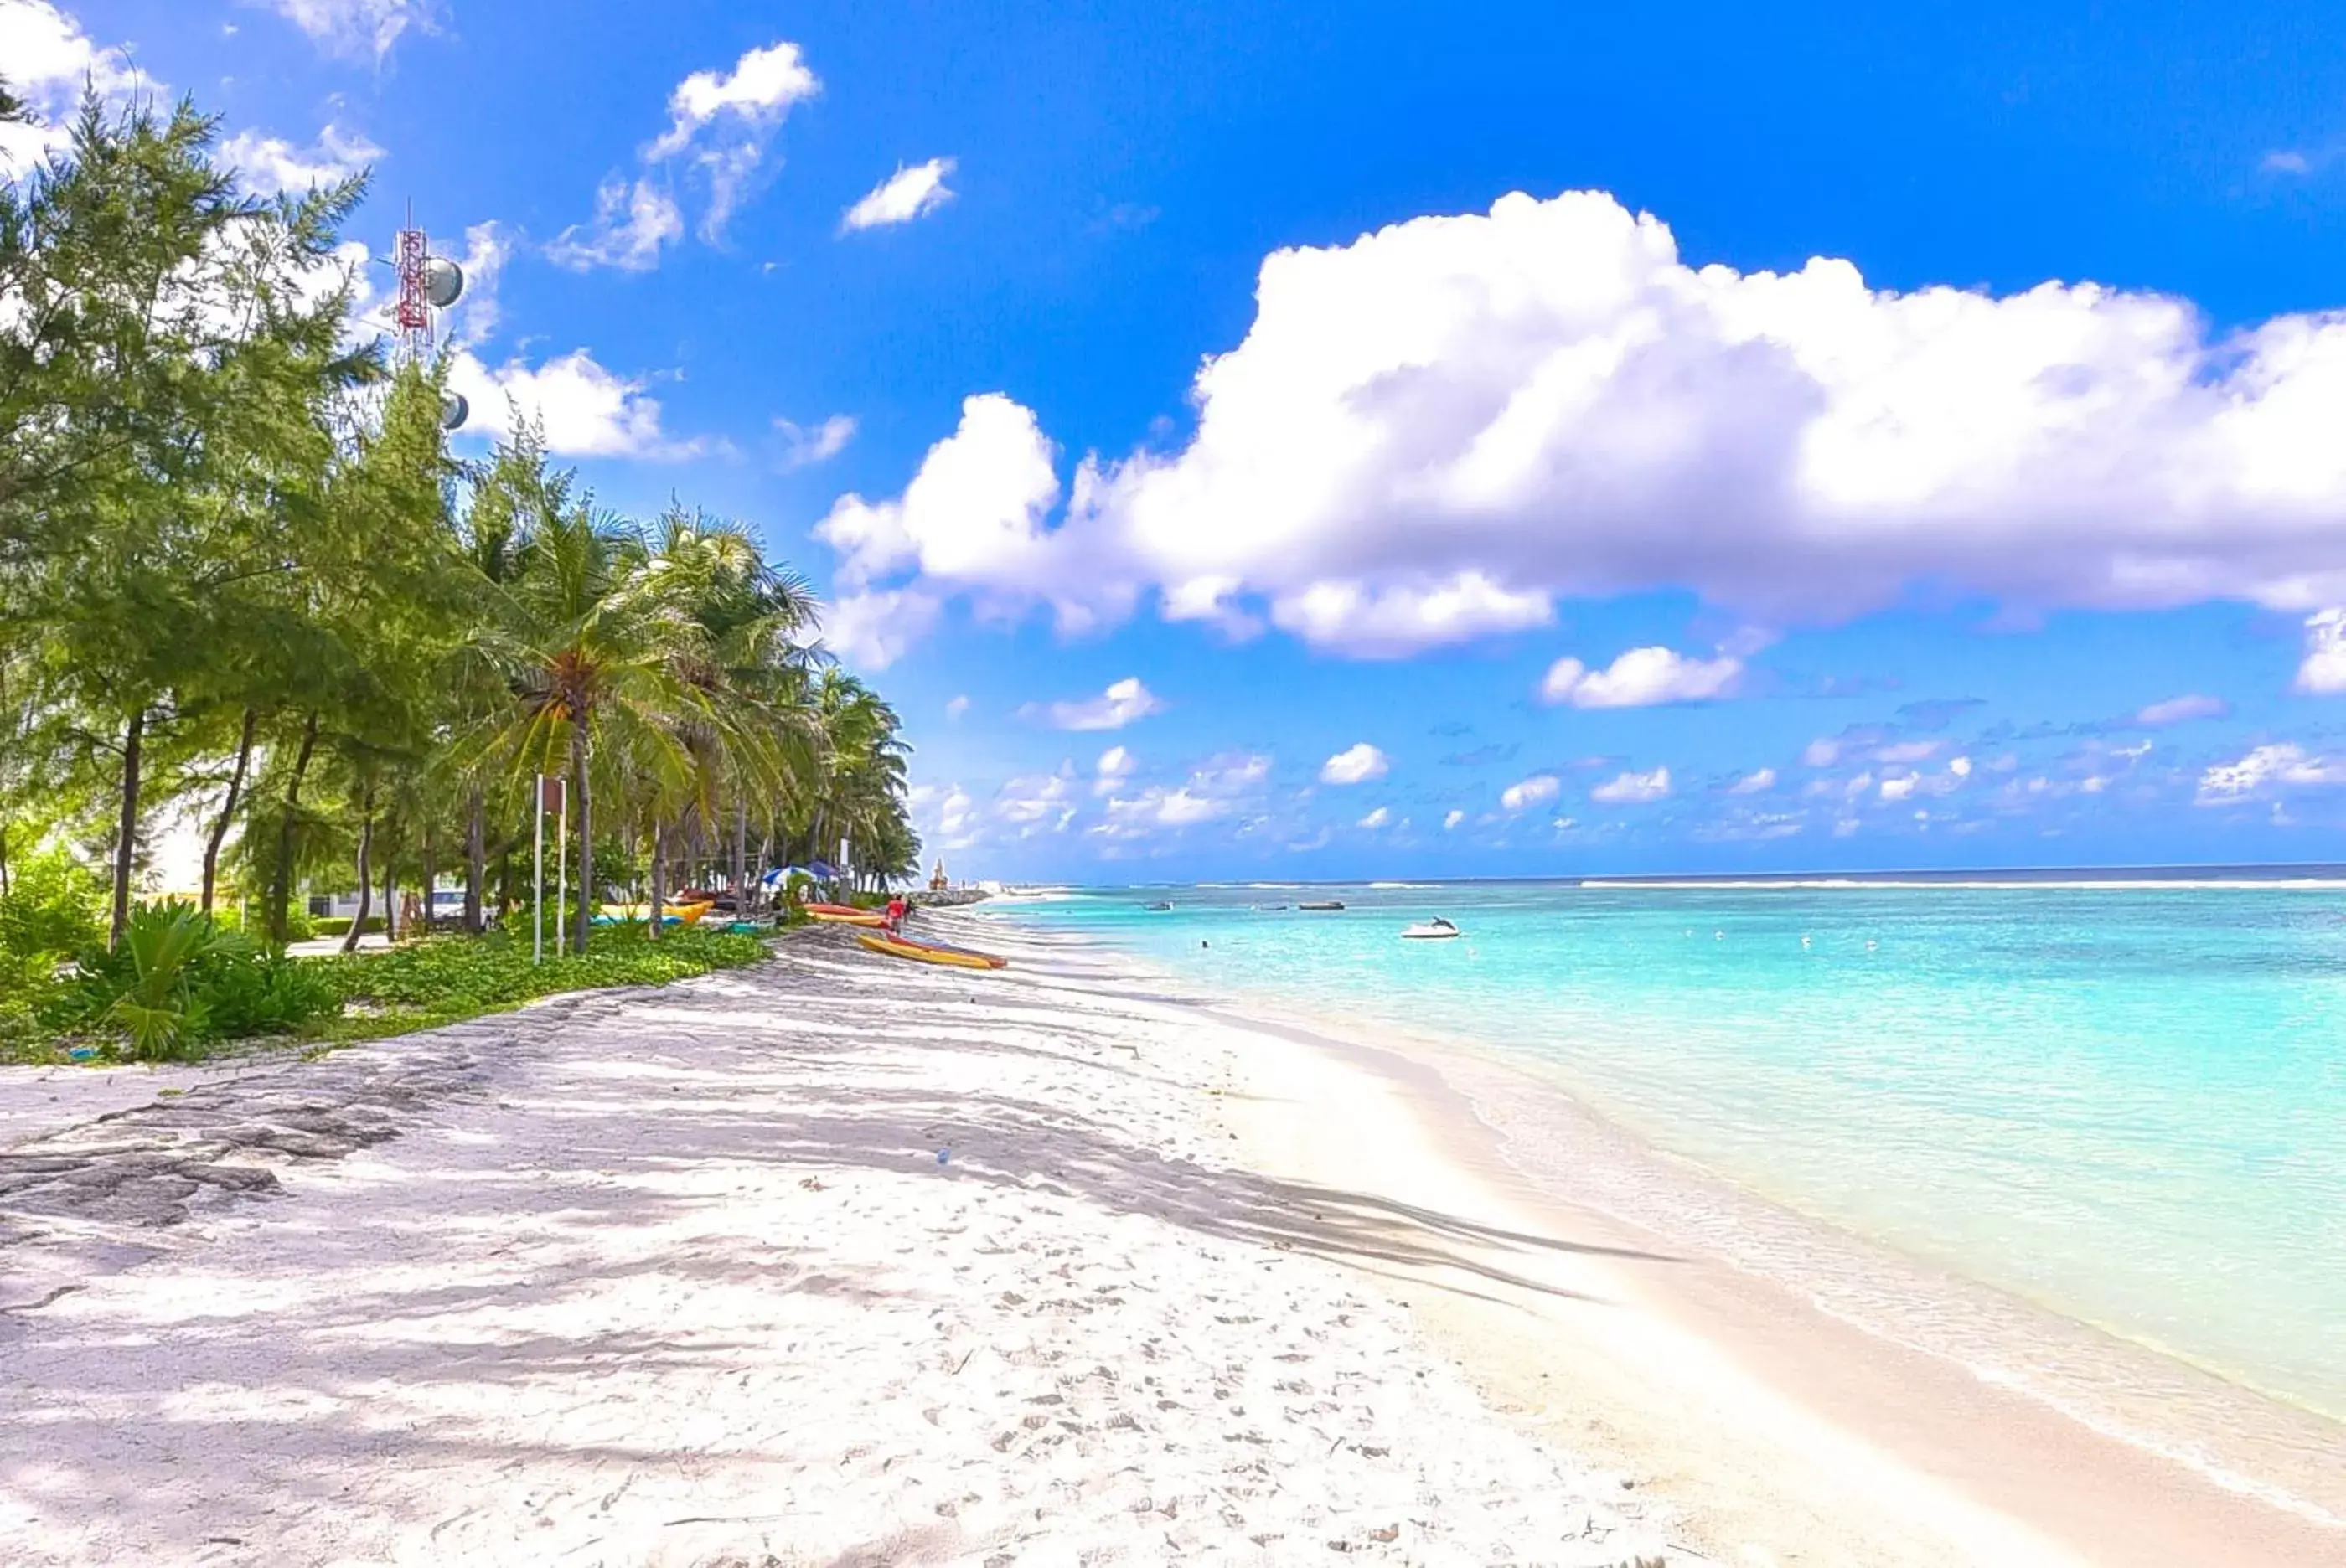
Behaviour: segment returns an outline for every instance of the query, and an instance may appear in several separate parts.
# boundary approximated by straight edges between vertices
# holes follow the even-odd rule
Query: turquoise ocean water
[[[1081,892],[1003,907],[1005,917],[1080,933],[1156,962],[1209,993],[1454,1037],[1535,1064],[1613,1122],[1789,1209],[2329,1419],[2346,1420],[2346,882],[2335,876],[2162,873],[2158,881],[2075,873],[2030,880],[1591,885],[1525,883],[1165,888]],[[1402,942],[1405,923],[1440,913],[1466,931],[1454,942]],[[1304,913],[1291,905],[1332,896],[1342,913]]]

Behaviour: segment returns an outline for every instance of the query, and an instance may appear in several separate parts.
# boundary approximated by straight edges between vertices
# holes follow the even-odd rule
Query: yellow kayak
[[[885,934],[858,932],[858,943],[870,951],[918,962],[972,969],[990,970],[1006,967],[1007,959],[969,950],[937,945]]]
[[[669,903],[666,906],[665,923],[689,925],[696,923],[714,906],[710,903],[700,902],[688,904]],[[647,906],[631,904],[606,904],[600,906],[606,918],[620,921],[640,921],[645,918]]]
[[[808,910],[809,918],[817,922],[858,927],[877,928],[884,924],[885,916],[881,912],[859,911],[840,912],[820,910]]]

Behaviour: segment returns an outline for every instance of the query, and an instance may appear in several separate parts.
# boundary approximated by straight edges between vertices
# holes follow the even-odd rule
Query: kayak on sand
[[[1000,956],[882,933],[858,932],[857,942],[866,950],[916,962],[973,969],[999,969],[1006,966],[1008,960]]]
[[[800,907],[811,919],[821,923],[874,928],[885,925],[885,916],[882,911],[842,904],[817,901],[805,903]]]

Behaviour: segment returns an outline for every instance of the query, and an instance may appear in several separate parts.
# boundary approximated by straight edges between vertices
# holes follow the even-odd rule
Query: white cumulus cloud
[[[1774,788],[1779,777],[1772,768],[1763,767],[1739,777],[1729,788],[1729,794],[1745,795],[1763,792]]]
[[[1094,793],[1100,795],[1111,794],[1136,771],[1137,763],[1132,753],[1125,747],[1120,745],[1108,748],[1097,759],[1095,771]]]
[[[1645,773],[1624,771],[1612,779],[1591,789],[1589,798],[1604,804],[1630,804],[1646,803],[1664,799],[1671,790],[1671,775],[1666,765]]]
[[[435,0],[269,0],[270,7],[296,26],[327,52],[340,56],[382,59],[409,30],[424,35],[437,31],[441,11]]]
[[[1357,827],[1372,830],[1385,828],[1392,819],[1389,807],[1379,806],[1362,817],[1356,823]]]
[[[683,216],[672,195],[649,178],[629,179],[615,174],[598,187],[596,218],[588,223],[567,228],[545,249],[549,260],[579,272],[600,267],[632,271],[647,270],[658,266],[661,247],[681,238],[684,230]]]
[[[2234,762],[2211,766],[2205,770],[2198,784],[2198,803],[2205,805],[2225,804],[2265,796],[2279,789],[2294,789],[2346,784],[2346,758],[2309,753],[2296,742],[2258,746]]]
[[[1162,710],[1164,705],[1136,676],[1113,682],[1097,697],[1070,701],[1055,701],[1046,705],[1028,705],[1020,711],[1027,717],[1040,717],[1056,728],[1075,731],[1116,730]]]
[[[548,450],[557,455],[679,460],[699,454],[703,443],[674,440],[663,429],[660,404],[645,392],[648,382],[611,372],[582,348],[535,365],[519,356],[495,366],[486,364],[469,350],[459,350],[451,361],[449,384],[472,405],[466,431],[499,436],[510,435],[517,419],[540,423]]]
[[[335,185],[365,169],[384,157],[384,150],[365,137],[328,123],[310,148],[299,148],[287,140],[248,129],[227,138],[219,148],[214,162],[239,170],[243,188],[264,197],[288,191],[299,195],[313,188]]]
[[[998,792],[993,811],[999,820],[1024,830],[1019,836],[1025,837],[1037,830],[1065,831],[1078,809],[1074,802],[1076,781],[1072,765],[1065,765],[1053,774],[1014,779],[1005,782]]]
[[[838,413],[810,428],[779,417],[773,421],[774,428],[785,443],[781,466],[787,471],[822,463],[844,450],[857,431],[857,422],[851,416]]]
[[[745,51],[730,70],[704,69],[688,74],[668,96],[668,128],[641,149],[637,174],[614,171],[598,186],[596,218],[566,230],[546,250],[550,260],[580,271],[598,267],[640,271],[657,266],[663,247],[682,238],[686,223],[674,187],[678,183],[699,187],[706,195],[697,229],[705,242],[719,243],[733,214],[776,163],[769,158],[772,141],[791,107],[820,92],[821,87],[795,43],[781,41]]]
[[[1504,790],[1501,797],[1502,808],[1513,813],[1555,799],[1560,792],[1560,781],[1555,775],[1540,774],[1525,779]]]
[[[1725,654],[1711,659],[1685,657],[1665,647],[1654,646],[1626,650],[1603,670],[1587,668],[1577,658],[1562,657],[1548,669],[1541,687],[1542,699],[1551,704],[1568,703],[1581,708],[1618,708],[1707,700],[1732,694],[1743,670],[1741,660]]]
[[[998,393],[966,399],[955,435],[933,446],[902,497],[872,504],[853,494],[841,497],[815,532],[842,555],[842,575],[861,582],[908,568],[947,585],[991,573],[1012,574],[1046,548],[1045,518],[1060,494],[1050,446],[1030,412]]]
[[[1330,757],[1322,766],[1319,776],[1321,782],[1340,786],[1351,786],[1385,777],[1390,770],[1390,759],[1381,749],[1366,742],[1361,742]]]
[[[821,616],[821,641],[846,662],[866,671],[880,671],[891,666],[931,628],[943,608],[940,600],[915,588],[852,592],[837,596]]]
[[[1114,795],[1105,805],[1105,820],[1086,832],[1114,841],[1144,839],[1158,830],[1179,830],[1235,814],[1257,800],[1269,776],[1271,759],[1262,754],[1239,753],[1214,757],[1196,768],[1179,787],[1150,786],[1131,796]]]
[[[818,94],[821,87],[795,43],[781,41],[744,52],[730,71],[705,69],[690,73],[670,94],[671,127],[647,149],[647,156],[656,160],[670,158],[691,148],[701,133],[714,125],[734,120],[751,127],[777,125],[793,105]]]
[[[957,166],[952,158],[936,158],[909,168],[900,165],[895,173],[845,210],[842,219],[842,232],[907,223],[935,210],[955,194],[944,183]]]
[[[69,141],[67,125],[87,84],[110,101],[117,101],[142,84],[124,48],[98,48],[72,15],[46,0],[0,0],[0,76],[34,114],[31,123],[0,123],[0,181],[20,177]],[[159,92],[159,85],[148,80],[142,83],[151,92]]]
[[[1445,831],[1453,830],[1464,821],[1466,814],[1463,809],[1454,809],[1445,814],[1443,825]]]
[[[1675,587],[1770,622],[1836,620],[1893,603],[1911,583],[1937,582],[2020,606],[2151,607],[2229,597],[2304,613],[2346,602],[2346,443],[2336,439],[2335,409],[2346,402],[2346,314],[2290,314],[2218,334],[2187,300],[2088,283],[2048,283],[2007,296],[1944,287],[1876,290],[1848,261],[1821,257],[1788,274],[1687,263],[1668,227],[1596,191],[1542,199],[1511,194],[1483,213],[1415,219],[1336,246],[1280,249],[1261,264],[1255,321],[1240,344],[1207,359],[1191,390],[1196,431],[1185,446],[1080,461],[1054,516],[1036,520],[1043,546],[966,558],[941,591],[1092,605],[1099,617],[1126,613],[1153,588],[1166,615],[1273,626],[1340,652],[1390,654],[1542,624],[1557,596]]]
[[[2325,608],[2308,617],[2305,626],[2305,652],[2295,677],[2294,689],[2315,696],[2346,694],[2346,608]]]

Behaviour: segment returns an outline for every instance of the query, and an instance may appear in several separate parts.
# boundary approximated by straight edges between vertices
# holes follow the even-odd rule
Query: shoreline
[[[1658,1412],[1687,1413],[1686,1393],[1623,1371],[1662,1341],[1600,1343],[1585,1324],[1515,1303],[1544,1328],[1510,1338],[1487,1309],[1418,1309],[1497,1400],[1529,1407],[1539,1393],[1538,1362],[1565,1344],[1582,1369],[1611,1359],[1623,1463],[1683,1480],[1672,1492],[1685,1505],[1715,1547],[1808,1562],[1820,1529],[1849,1538],[1851,1521],[1833,1516],[1852,1466],[1874,1468],[1870,1495],[1902,1494],[1901,1514],[1940,1521],[1921,1533],[1877,1519],[1837,1549],[1836,1562],[2158,1563],[2237,1559],[2346,1563],[2346,1465],[2335,1457],[2335,1424],[2190,1365],[1957,1276],[1944,1275],[1941,1298],[1963,1304],[1935,1344],[1874,1321],[1880,1303],[1837,1301],[1813,1280],[1722,1239],[1721,1229],[1791,1227],[1795,1264],[1821,1233],[1856,1257],[1839,1284],[1891,1257],[1914,1280],[1943,1272],[1791,1210],[1650,1145],[1578,1098],[1559,1078],[1469,1043],[1416,1036],[1352,1018],[1331,1021],[1252,994],[1240,1000],[1188,998],[1204,1013],[1281,1038],[1323,1072],[1364,1074],[1384,1084],[1382,1141],[1415,1139],[1423,1156],[1406,1169],[1260,1117],[1248,1144],[1261,1157],[1383,1185],[1392,1197],[1433,1202],[1402,1186],[1440,1187],[1522,1228],[1590,1228],[1659,1249],[1685,1248],[1690,1268],[1636,1269],[1606,1282],[1651,1317],[1678,1357],[1713,1358],[1713,1381],[1742,1385],[1743,1405],[1708,1415],[1778,1458],[1765,1474],[1739,1476],[1729,1444],[1694,1442]],[[2154,1374],[2138,1387],[2106,1389],[2116,1409],[2170,1415],[2178,1399],[2220,1430],[2246,1401],[2264,1429],[2214,1451],[2078,1404],[2048,1381],[2064,1365],[2004,1367],[1958,1352],[1963,1331],[1992,1346],[1999,1310],[2056,1321],[2092,1353],[2117,1346]],[[1015,905],[996,904],[978,918],[1107,955],[1148,983],[1185,981],[1078,933],[1018,921]],[[1651,1174],[1668,1165],[1673,1191],[1703,1185],[1735,1196],[1688,1225],[1684,1205],[1655,1204]],[[1555,1135],[1566,1126],[1576,1179],[1557,1181],[1556,1161],[1525,1157],[1532,1139]],[[2313,1497],[2250,1478],[2280,1469]],[[1309,1103],[1290,1063],[1289,1099]]]

